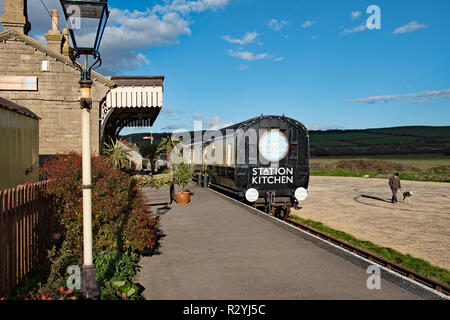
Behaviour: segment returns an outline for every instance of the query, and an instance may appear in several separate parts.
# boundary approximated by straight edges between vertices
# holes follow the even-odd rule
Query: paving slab
[[[143,295],[146,299],[157,300],[203,300],[207,299],[224,300],[263,300],[282,299],[291,300],[314,299],[418,299],[418,297],[385,280],[381,280],[381,290],[369,290],[366,283],[369,276],[365,270],[299,236],[260,216],[250,213],[240,205],[217,195],[213,191],[192,186],[193,195],[190,204],[184,206],[173,204],[160,215],[162,232],[166,235],[161,239],[160,254],[141,259],[141,270],[136,281],[145,287]]]

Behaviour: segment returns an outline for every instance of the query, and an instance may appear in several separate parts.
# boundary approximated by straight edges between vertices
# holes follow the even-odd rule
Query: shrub
[[[131,164],[128,158],[130,151],[127,147],[128,143],[124,140],[119,139],[114,141],[111,137],[109,143],[105,142],[105,147],[103,151],[106,157],[106,160],[110,163],[116,168],[129,168]]]
[[[92,191],[92,214],[93,250],[95,254],[107,251],[130,252],[153,249],[155,245],[155,233],[158,223],[154,216],[147,214],[143,196],[135,182],[130,176],[115,168],[102,157],[92,157],[92,183],[94,187]],[[64,285],[63,280],[68,265],[82,265],[83,240],[82,227],[83,216],[82,205],[82,193],[81,156],[76,153],[72,153],[58,155],[56,159],[46,162],[41,172],[49,181],[46,194],[53,202],[57,209],[57,215],[56,219],[60,226],[61,232],[54,236],[55,240],[54,246],[49,252],[49,256],[52,266],[49,281],[57,287]]]
[[[158,189],[164,186],[169,185],[172,181],[172,175],[168,174],[157,174],[159,175],[149,176],[137,175],[133,177],[137,182],[138,187],[150,187]]]
[[[139,269],[138,263],[139,261],[139,255],[134,253],[128,252],[122,253],[115,251],[101,253],[94,256],[94,262],[96,269],[96,278],[101,294],[101,299],[114,300],[114,299],[123,298],[123,293],[125,293],[124,299],[139,299],[137,287],[131,283],[137,274]]]
[[[192,179],[193,175],[187,164],[183,163],[176,166],[174,172],[175,183],[179,185],[182,191],[183,192],[187,192],[189,184]]]

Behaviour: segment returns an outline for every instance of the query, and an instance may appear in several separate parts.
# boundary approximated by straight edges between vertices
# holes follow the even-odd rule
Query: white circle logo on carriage
[[[305,201],[308,196],[308,192],[305,188],[301,187],[299,188],[297,188],[294,195],[297,200],[300,201]]]
[[[253,188],[249,188],[251,189],[248,189],[245,195],[247,201],[251,202],[255,202],[257,201],[259,197],[259,191]]]
[[[261,155],[265,160],[273,162],[279,161],[283,159],[287,156],[289,149],[289,143],[287,138],[285,134],[284,134],[278,130],[270,130],[262,135],[259,141],[259,151]]]

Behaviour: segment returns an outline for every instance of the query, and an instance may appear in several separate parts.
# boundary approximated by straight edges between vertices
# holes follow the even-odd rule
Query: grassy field
[[[344,176],[361,177],[368,176],[372,178],[378,177],[383,178],[397,171],[400,173],[402,179],[407,180],[423,181],[446,182],[450,182],[450,156],[441,154],[415,154],[413,155],[390,155],[368,156],[325,157],[316,157],[311,159],[311,174],[318,176]],[[375,160],[373,161],[367,161],[363,159]]]
[[[314,157],[311,159],[311,163],[331,163],[336,162],[341,160],[354,159],[373,159],[386,160],[390,161],[399,162],[416,167],[425,171],[432,168],[437,167],[450,166],[450,156],[442,154],[403,154],[401,155],[388,155],[366,156],[354,156],[332,157]]]
[[[403,254],[391,248],[381,247],[369,241],[362,241],[347,233],[330,228],[322,224],[322,223],[311,220],[306,220],[294,215],[290,215],[291,218],[312,227],[317,230],[356,246],[371,252],[389,261],[391,261],[402,266],[410,269],[430,278],[433,278],[447,285],[450,285],[450,270],[438,267],[433,265],[427,261],[413,257],[410,255]]]
[[[411,143],[416,141],[416,137],[406,136],[394,136],[379,134],[372,134],[364,132],[359,133],[337,133],[332,135],[322,134],[317,135],[311,134],[311,146],[313,147],[345,146],[350,146],[369,145],[380,144],[403,143]]]
[[[399,127],[374,129],[344,130],[310,131],[310,143],[311,155],[318,156],[351,155],[365,154],[372,155],[394,153],[410,153],[441,152],[448,151],[450,144],[450,126],[444,127],[416,126]]]
[[[414,126],[409,127],[400,127],[373,129],[353,130],[339,130],[317,131],[310,131],[310,140],[312,147],[323,144],[330,145],[329,143],[336,145],[359,144],[363,143],[374,144],[383,144],[398,143],[413,142],[418,139],[435,139],[443,141],[450,141],[450,126],[444,127]]]

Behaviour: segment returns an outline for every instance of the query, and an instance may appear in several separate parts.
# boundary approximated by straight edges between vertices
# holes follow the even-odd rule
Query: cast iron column
[[[90,125],[91,125],[90,112],[92,107],[91,90],[93,80],[81,80],[80,82],[82,93],[82,97],[80,102],[82,114],[82,174],[83,210],[83,247],[84,263],[82,268],[81,281],[81,294],[87,299],[92,299],[98,297],[100,293],[96,282],[95,267],[93,264],[92,251],[92,208],[91,201],[92,195],[91,174],[91,156]]]

